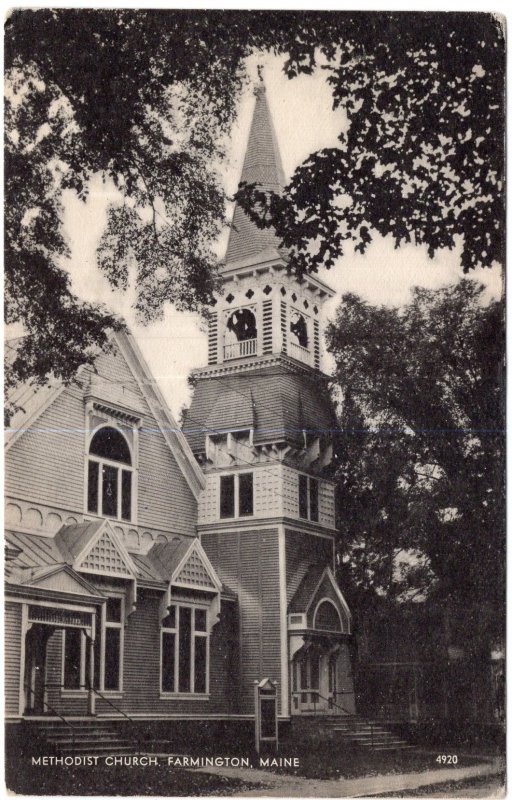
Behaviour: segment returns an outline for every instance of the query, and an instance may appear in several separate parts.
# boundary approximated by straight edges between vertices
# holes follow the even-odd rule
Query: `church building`
[[[322,305],[334,292],[314,275],[299,280],[288,273],[288,258],[271,230],[258,229],[236,205],[221,273],[223,288],[209,317],[208,364],[194,372],[194,395],[181,432],[132,336],[124,333],[113,336],[113,351],[99,356],[94,368],[81,368],[74,383],[67,386],[55,380],[39,391],[20,385],[11,396],[17,409],[6,441],[6,622],[5,671],[6,717],[10,729],[54,718],[72,726],[88,720],[251,720],[254,715],[254,684],[266,677],[278,685],[278,718],[355,713],[351,663],[351,614],[334,577],[336,532],[334,484],[330,477],[335,419],[322,369]],[[285,185],[279,151],[263,84],[258,87],[241,180],[277,192]]]

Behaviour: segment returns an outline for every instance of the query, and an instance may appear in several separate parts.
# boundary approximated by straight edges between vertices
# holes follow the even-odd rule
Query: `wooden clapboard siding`
[[[81,512],[83,508],[84,488],[84,434],[85,416],[81,390],[76,386],[71,386],[60,394],[50,406],[41,415],[32,428],[24,433],[6,454],[5,465],[5,491],[7,495],[29,497],[35,503],[40,502],[63,507]]]
[[[280,633],[278,529],[267,529],[203,534],[201,538],[202,545],[223,582],[239,596],[240,673],[240,712],[245,713],[253,712],[254,681],[266,677],[280,681]]]
[[[144,421],[144,429],[139,432],[139,461],[138,494],[139,504],[138,523],[142,526],[168,530],[187,535],[195,535],[195,529],[197,513],[197,503],[172,453],[166,443],[153,418],[147,417]]]
[[[21,603],[11,603],[7,601],[4,608],[5,612],[5,627],[4,638],[5,642],[4,665],[4,680],[5,712],[6,716],[17,716],[19,712],[20,674],[21,644]]]
[[[85,451],[85,430],[86,421],[84,401],[90,375],[103,382],[101,392],[112,397],[112,402],[124,402],[144,417],[139,433],[138,506],[138,522],[140,526],[194,536],[197,511],[197,504],[190,488],[153,415],[125,359],[119,352],[115,354],[101,354],[96,363],[97,374],[84,370],[80,377],[80,384],[67,387],[41,415],[31,430],[26,431],[6,454],[6,495],[29,498],[34,502],[66,509],[81,515],[84,511]]]
[[[310,566],[319,564],[332,567],[332,542],[328,539],[303,532],[293,531],[286,529],[286,562],[287,602],[289,603],[299,586]]]
[[[223,714],[232,712],[236,691],[231,698],[233,688],[230,682],[230,674],[225,662],[229,649],[230,629],[233,625],[230,614],[223,606],[220,621],[213,627],[210,638],[210,699],[183,699],[170,697],[165,699],[160,696],[160,637],[159,606],[162,594],[139,589],[137,609],[129,618],[125,629],[123,690],[122,695],[112,696],[112,701],[127,714]],[[96,704],[97,714],[108,714],[116,712],[99,697]]]

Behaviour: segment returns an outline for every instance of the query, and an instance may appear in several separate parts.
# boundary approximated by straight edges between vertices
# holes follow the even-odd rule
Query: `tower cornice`
[[[223,363],[210,365],[194,369],[191,374],[192,378],[196,379],[207,378],[214,378],[232,375],[237,375],[243,373],[260,371],[267,368],[277,366],[284,366],[288,372],[310,376],[313,375],[325,380],[329,380],[329,376],[321,371],[300,362],[294,358],[285,354],[271,354],[262,356],[254,356],[254,358],[243,358],[231,360]]]

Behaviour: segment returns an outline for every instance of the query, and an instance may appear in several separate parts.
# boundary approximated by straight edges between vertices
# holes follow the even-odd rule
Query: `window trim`
[[[112,421],[109,420],[93,428],[88,428],[86,433],[85,462],[84,471],[85,475],[84,484],[84,514],[98,518],[116,520],[123,524],[137,525],[137,485],[138,471],[136,464],[137,436],[138,432],[137,428],[133,427],[134,442],[130,442],[124,431]],[[102,428],[113,428],[123,437],[129,450],[131,462],[130,464],[101,457],[90,453],[91,444],[94,437]],[[115,516],[103,513],[102,488],[102,466],[109,466],[117,469],[117,512]],[[97,493],[98,503],[96,511],[90,511],[88,499],[89,487],[89,462],[94,462],[98,464],[98,476]],[[130,472],[131,476],[130,507],[130,519],[122,518],[122,471]]]
[[[298,493],[299,494],[298,501],[299,519],[307,520],[320,525],[320,481],[318,478],[299,472],[297,481]],[[305,478],[307,483],[306,499],[307,509],[307,516],[303,516],[300,512],[300,481],[301,477]],[[313,518],[311,514],[311,486],[313,482],[317,487],[317,512],[316,519]]]
[[[243,470],[243,471],[228,473],[221,473],[219,476],[219,481],[218,485],[219,489],[218,512],[218,517],[220,521],[238,519],[252,519],[255,515],[254,508],[255,486],[254,474],[256,470]],[[234,512],[233,516],[221,516],[222,484],[222,477],[233,477],[234,481]],[[240,514],[240,475],[252,475],[252,514]]]
[[[63,630],[61,652],[61,691],[67,695],[83,695],[86,690],[86,664],[87,652],[85,631],[81,628],[65,627]],[[66,634],[68,630],[79,630],[81,635],[80,644],[80,665],[79,688],[65,687],[65,652]]]
[[[315,608],[313,616],[313,629],[325,632],[336,633],[344,633],[344,629],[343,622],[340,612],[333,600],[327,597],[322,597],[318,602]],[[332,629],[318,628],[316,626],[316,619],[318,611],[321,605],[325,604],[323,603],[328,603],[334,608],[338,618],[340,628],[334,632]]]
[[[109,590],[107,598],[112,598],[119,599],[121,603],[121,607],[120,622],[107,621],[106,617],[107,607],[106,601],[101,609],[100,659],[99,657],[100,673],[98,677],[99,691],[108,695],[119,695],[123,693],[124,668],[124,629],[125,607],[125,598],[124,593],[119,593]],[[114,628],[120,630],[119,643],[119,685],[117,689],[105,688],[106,647],[106,632],[107,628]]]
[[[171,699],[178,698],[182,699],[201,700],[209,699],[210,689],[209,683],[210,677],[210,631],[208,606],[204,604],[181,601],[171,603],[176,609],[175,628],[167,628],[163,626],[163,619],[160,625],[160,640],[159,679],[160,699]],[[163,637],[168,634],[174,634],[174,686],[179,687],[179,646],[180,610],[183,606],[191,609],[191,642],[190,665],[190,685],[194,689],[187,692],[177,690],[171,691],[164,690],[163,685]],[[195,693],[195,638],[206,638],[205,688],[205,692]],[[206,631],[195,631],[195,609],[205,611],[206,617]]]

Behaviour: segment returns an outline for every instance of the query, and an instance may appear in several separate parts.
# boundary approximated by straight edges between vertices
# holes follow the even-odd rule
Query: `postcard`
[[[339,797],[504,796],[505,758],[504,104],[505,74],[504,19],[492,13],[44,8],[12,8],[5,23],[5,304],[6,310],[5,591],[5,783],[9,792],[22,795]]]

